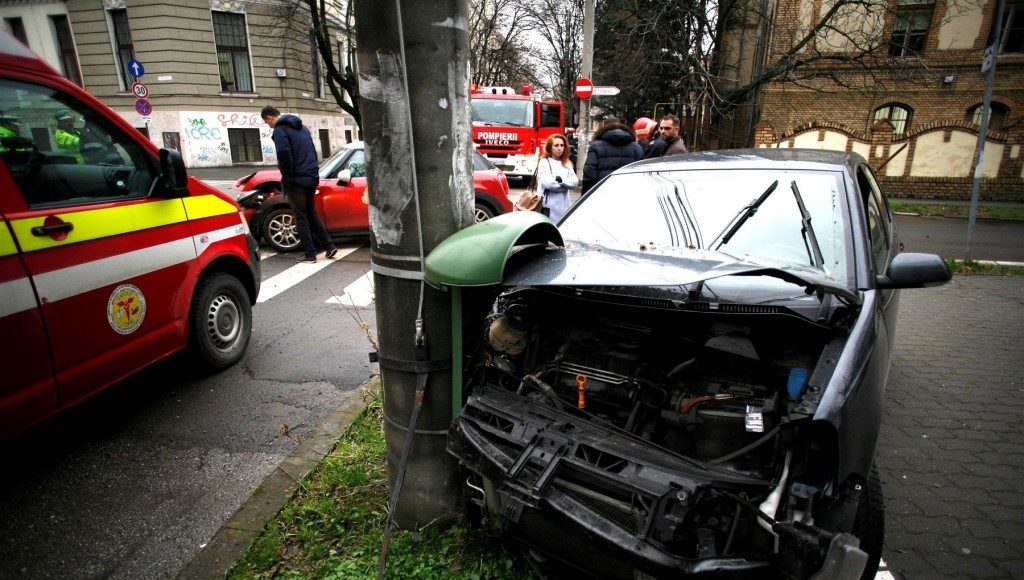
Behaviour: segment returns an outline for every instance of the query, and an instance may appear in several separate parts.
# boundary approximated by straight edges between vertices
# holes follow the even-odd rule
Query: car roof
[[[847,170],[852,174],[858,165],[866,162],[858,153],[811,149],[769,148],[750,148],[699,152],[645,160],[631,164],[616,173],[634,173],[670,170],[727,169],[747,169],[776,168],[808,170]]]
[[[5,65],[20,68],[29,71],[38,72],[42,70],[48,73],[59,74],[56,70],[14,37],[7,30],[0,29],[0,59],[2,59]]]

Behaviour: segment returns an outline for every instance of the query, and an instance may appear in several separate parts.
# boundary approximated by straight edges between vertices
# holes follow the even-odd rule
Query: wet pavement
[[[955,276],[952,282],[940,288],[902,291],[897,337],[886,395],[886,406],[876,459],[886,494],[886,526],[885,559],[891,571],[906,579],[955,578],[1024,578],[1024,429],[1024,277]]]

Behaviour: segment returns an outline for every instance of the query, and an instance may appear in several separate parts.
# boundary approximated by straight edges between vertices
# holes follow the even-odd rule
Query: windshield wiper
[[[808,255],[812,258],[813,264],[818,269],[824,270],[823,265],[824,263],[820,247],[811,223],[811,217],[804,203],[796,182],[794,179],[790,184],[801,214],[801,221],[802,225],[801,232],[803,236]]]
[[[741,209],[739,213],[730,221],[730,225],[716,238],[717,242],[709,249],[716,250],[729,241],[746,221],[756,213],[758,209],[774,191],[778,185],[778,180],[775,180],[762,194],[748,205]]]

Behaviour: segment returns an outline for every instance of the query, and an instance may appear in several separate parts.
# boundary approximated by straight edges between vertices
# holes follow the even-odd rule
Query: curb
[[[893,211],[893,215],[912,217],[922,217],[946,219],[965,220],[969,220],[969,216],[955,216],[933,215],[927,215],[916,212],[898,211]],[[976,221],[987,221],[1020,222],[1024,221],[1024,219],[1012,217],[986,216],[975,216]]]
[[[365,393],[380,386],[380,377],[376,374],[359,388],[343,393],[343,401],[307,439],[300,442],[296,449],[258,486],[201,550],[175,577],[182,579],[222,579],[263,530],[267,522],[276,515],[291,498],[299,487],[299,483],[332,449],[353,421],[367,407]]]

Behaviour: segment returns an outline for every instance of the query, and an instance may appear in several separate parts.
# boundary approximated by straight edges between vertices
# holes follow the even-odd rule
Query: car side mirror
[[[337,179],[337,185],[346,185],[350,183],[352,179],[351,172],[349,169],[344,169],[338,172]]]
[[[920,288],[936,286],[944,284],[951,279],[952,273],[947,263],[939,256],[934,254],[914,253],[898,253],[890,264],[885,275],[876,276],[876,289],[883,289]]]
[[[173,198],[188,197],[188,177],[182,157],[178,151],[167,149],[160,149],[159,153],[160,165],[160,172],[156,194],[162,197]]]

